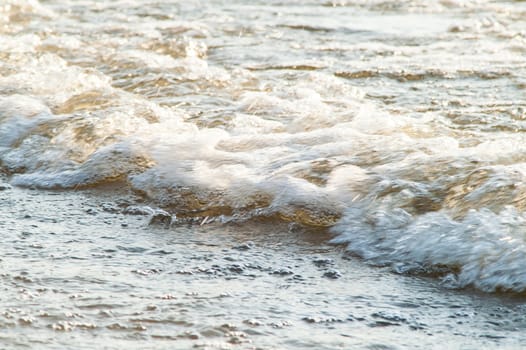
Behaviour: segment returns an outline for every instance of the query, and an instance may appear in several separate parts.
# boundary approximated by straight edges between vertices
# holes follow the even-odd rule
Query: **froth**
[[[12,63],[18,66],[15,73],[1,77],[0,80],[0,91],[20,94],[37,96],[44,100],[53,107],[58,106],[69,98],[86,91],[98,89],[102,90],[111,88],[109,84],[110,79],[106,77],[94,70],[70,66],[61,58],[52,54],[45,54],[35,57],[15,58]]]
[[[526,289],[526,247],[522,234],[525,224],[525,216],[510,206],[497,213],[487,209],[471,210],[461,220],[453,220],[444,212],[429,213],[419,216],[412,216],[400,208],[389,211],[378,208],[365,210],[355,207],[348,209],[341,221],[332,230],[340,235],[332,241],[339,243],[347,243],[350,251],[379,264],[392,265],[395,270],[403,272],[414,271],[419,272],[423,271],[432,272],[434,267],[447,266],[451,269],[458,269],[457,273],[445,275],[444,280],[452,287],[458,288],[472,285],[484,291],[506,290],[520,292]]]
[[[48,107],[39,100],[21,95],[12,95],[7,97],[0,97],[0,147],[7,148],[14,145],[16,142],[31,132],[33,128],[50,117],[51,113]]]

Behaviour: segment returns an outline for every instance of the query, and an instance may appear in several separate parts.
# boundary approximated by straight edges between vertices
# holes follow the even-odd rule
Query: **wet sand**
[[[342,247],[328,244],[329,235],[285,223],[207,224],[149,224],[151,218],[145,206],[126,190],[42,191],[5,186],[0,195],[0,227],[4,242],[0,245],[2,290],[0,305],[0,347],[12,349],[61,349],[73,346],[77,349],[276,349],[429,349],[460,348],[464,349],[519,348],[526,340],[526,308],[521,297],[507,294],[485,294],[470,290],[450,290],[436,279],[424,276],[396,275],[392,270],[368,265],[358,258],[347,255]],[[139,212],[143,207],[144,215],[131,215]]]

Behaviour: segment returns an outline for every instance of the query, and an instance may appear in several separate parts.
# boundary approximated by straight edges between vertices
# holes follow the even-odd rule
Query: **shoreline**
[[[526,328],[526,310],[520,299],[509,295],[485,294],[470,290],[447,290],[433,278],[393,274],[390,269],[370,266],[363,261],[345,254],[343,247],[329,244],[327,238],[283,225],[276,226],[264,223],[159,226],[149,225],[147,215],[123,215],[110,209],[125,199],[123,193],[94,190],[72,191],[44,191],[12,187],[0,192],[3,239],[1,268],[5,296],[0,306],[2,316],[0,326],[4,330],[0,343],[9,348],[62,348],[74,343],[78,349],[98,348],[115,349],[124,347],[161,349],[170,348],[228,348],[251,349],[296,348],[337,349],[344,347],[377,348],[518,348],[526,339],[521,330]]]

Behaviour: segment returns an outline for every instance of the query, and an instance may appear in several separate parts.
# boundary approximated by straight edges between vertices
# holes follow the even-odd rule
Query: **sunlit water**
[[[5,323],[8,345],[53,344],[57,332],[65,332],[60,344],[98,337],[123,341],[114,347],[134,346],[134,339],[151,341],[152,347],[175,346],[161,341],[184,339],[181,348],[218,340],[221,346],[257,347],[346,346],[390,346],[400,324],[415,338],[406,347],[444,342],[429,334],[459,334],[452,344],[464,344],[461,335],[504,346],[516,344],[525,325],[519,309],[498,298],[471,301],[462,291],[523,293],[526,289],[526,134],[526,3],[522,1],[158,1],[57,1],[5,0],[0,4],[0,167],[5,176],[0,205],[5,233],[1,266],[6,284]],[[395,288],[394,299],[414,293],[421,283],[431,302],[413,316],[400,316],[395,303],[388,304],[395,314],[382,318],[385,293],[365,289]],[[431,312],[438,304],[446,308],[459,304],[470,320],[456,332],[446,326],[447,312]],[[347,330],[364,328],[371,333],[378,318],[399,325],[380,328],[386,340],[375,345],[376,334],[362,338]],[[474,316],[472,306],[478,303],[512,313],[504,325],[489,311]],[[362,314],[353,312],[355,292],[369,307]],[[272,306],[278,278],[285,279],[282,298]],[[256,240],[262,255],[252,249],[240,250],[231,247]],[[306,299],[296,303],[286,299],[302,290]],[[249,252],[246,259],[228,260],[232,252]],[[319,253],[332,261],[329,265],[313,263]],[[294,331],[275,331],[293,323]],[[325,314],[313,305],[329,305]],[[167,297],[175,285],[179,294]],[[83,199],[85,189],[96,189]],[[273,286],[264,299],[266,284]]]

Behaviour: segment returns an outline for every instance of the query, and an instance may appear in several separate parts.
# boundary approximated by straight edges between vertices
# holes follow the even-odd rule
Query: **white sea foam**
[[[31,133],[32,129],[42,122],[50,118],[51,112],[47,106],[40,101],[36,99],[21,95],[13,95],[0,98],[0,146],[7,150],[17,141]]]
[[[350,251],[379,264],[388,264],[401,271],[408,271],[437,266],[457,267],[459,271],[449,282],[452,287],[463,287],[471,285],[486,291],[494,291],[498,289],[520,292],[526,289],[526,246],[524,242],[525,216],[512,207],[507,207],[496,213],[487,209],[472,210],[461,220],[453,220],[444,212],[430,213],[414,217],[402,209],[384,210],[380,207],[367,209],[357,205],[348,209],[340,222],[332,229],[340,235],[332,241],[336,243],[347,243]],[[368,205],[375,207],[374,203]]]
[[[8,91],[14,93],[38,96],[43,99],[51,106],[56,106],[66,101],[68,98],[86,91],[98,89],[106,89],[110,88],[110,79],[106,77],[94,70],[80,68],[73,66],[68,66],[66,62],[58,56],[51,54],[45,54],[39,57],[29,57],[13,62],[17,67],[16,72],[12,74],[0,77],[0,91]]]

